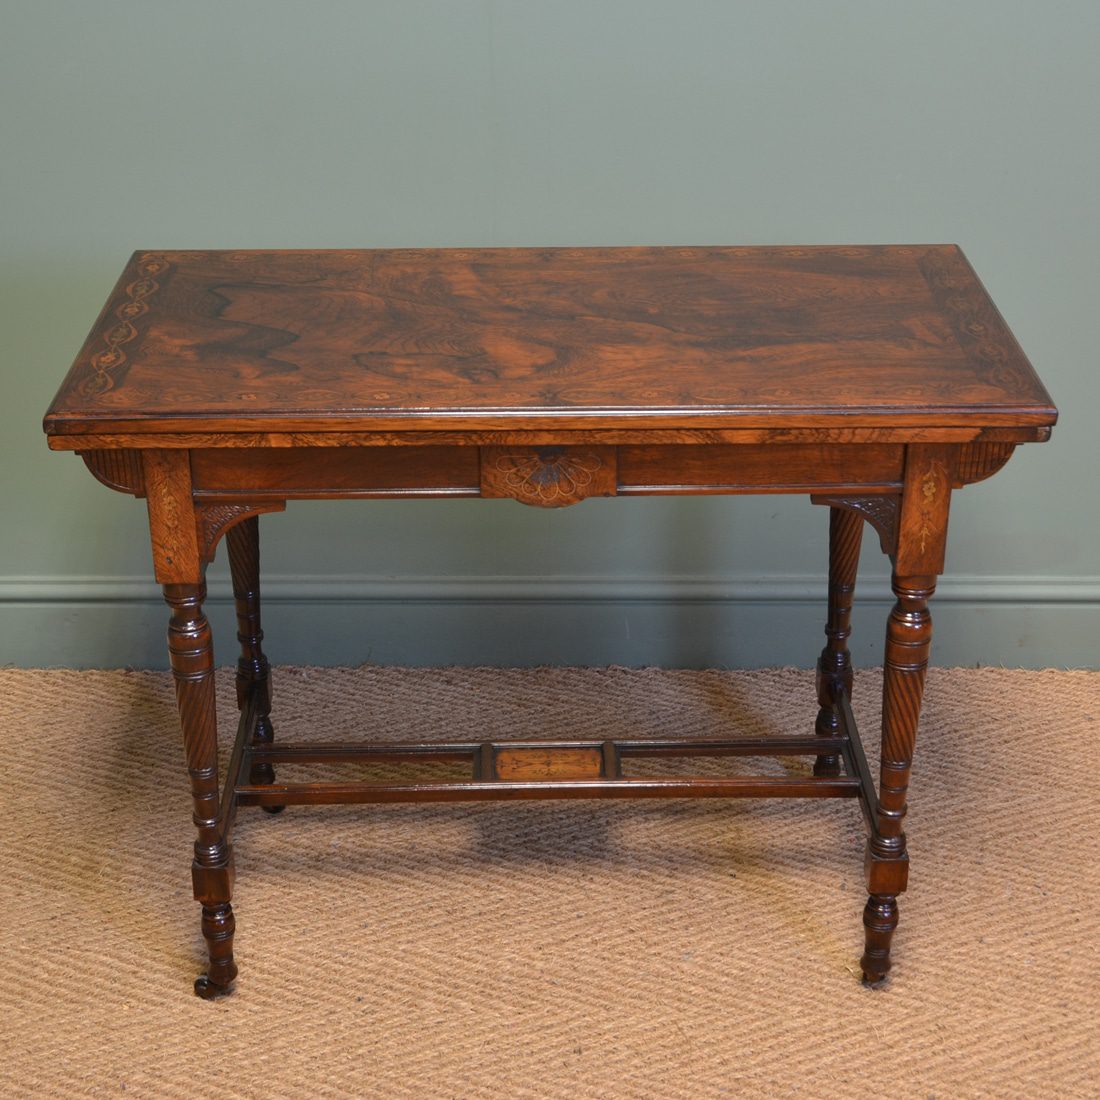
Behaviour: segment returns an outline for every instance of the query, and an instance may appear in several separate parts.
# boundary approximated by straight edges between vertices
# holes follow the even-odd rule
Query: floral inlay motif
[[[602,459],[594,454],[572,452],[563,447],[538,448],[532,453],[505,454],[498,457],[495,462],[496,469],[504,475],[504,483],[520,497],[524,497],[548,504],[580,498],[594,481],[596,473],[603,465]]]
[[[920,482],[920,490],[923,501],[920,514],[921,524],[918,530],[921,552],[926,552],[928,541],[934,532],[933,513],[932,509],[941,488],[946,483],[947,473],[943,463],[933,460]]]

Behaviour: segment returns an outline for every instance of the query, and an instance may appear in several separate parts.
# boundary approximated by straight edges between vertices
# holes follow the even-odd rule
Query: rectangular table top
[[[410,249],[339,251],[163,251],[134,253],[45,418],[46,431],[56,437],[95,433],[401,431],[503,429],[702,429],[848,427],[1043,426],[1057,419],[1051,399],[960,250],[954,245],[893,246]]]

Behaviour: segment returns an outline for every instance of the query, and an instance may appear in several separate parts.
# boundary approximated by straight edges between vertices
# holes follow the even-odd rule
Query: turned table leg
[[[195,992],[207,999],[227,990],[238,973],[233,957],[234,918],[230,902],[233,874],[232,858],[220,824],[213,648],[210,628],[202,607],[205,584],[164,584],[164,596],[172,611],[168,633],[168,644],[183,735],[193,803],[193,818],[198,834],[195,844],[192,871],[195,898],[202,903],[202,930],[209,952],[209,972],[195,981]]]
[[[841,733],[841,722],[837,705],[837,695],[842,689],[850,698],[853,676],[848,644],[852,606],[864,520],[860,514],[849,509],[831,506],[830,513],[828,614],[825,630],[827,643],[818,660],[816,682],[818,702],[820,707],[814,730],[820,736],[835,737]],[[840,772],[840,757],[836,755],[820,755],[816,759],[813,771],[816,776],[838,776]]]
[[[892,585],[896,600],[887,622],[884,668],[879,791],[865,858],[869,897],[864,911],[865,949],[860,962],[865,982],[881,982],[891,968],[891,944],[898,921],[898,896],[906,889],[909,863],[903,823],[932,636],[932,623],[929,606],[938,575],[943,572],[950,494],[955,475],[956,451],[939,445],[910,445],[907,450],[903,490],[900,503]]]
[[[202,931],[208,948],[209,962],[207,973],[195,981],[195,992],[206,999],[228,992],[238,972],[233,957],[234,916],[232,911],[233,857],[226,833],[227,807],[220,804],[217,723],[215,697],[215,668],[211,630],[202,606],[206,594],[203,538],[192,494],[188,451],[148,450],[142,453],[155,573],[171,611],[168,633],[168,645],[193,803],[193,821],[197,831],[192,866],[194,897],[202,905]]]
[[[879,799],[874,831],[868,843],[867,864],[869,897],[864,912],[866,943],[861,965],[865,981],[874,982],[883,979],[890,968],[890,946],[898,920],[897,896],[906,888],[908,865],[906,839],[902,828],[933,627],[927,604],[935,588],[935,576],[901,577],[894,573],[893,590],[897,598],[888,620],[885,659]]]
[[[257,719],[252,744],[256,746],[270,745],[275,733],[269,716],[272,702],[270,665],[262,649],[263,632],[261,626],[259,571],[259,521],[257,516],[250,516],[229,528],[225,535],[232,579],[241,652],[237,667],[236,690],[239,709],[244,710],[250,697],[255,696],[257,707]],[[270,763],[262,762],[251,765],[249,780],[251,784],[268,785],[275,781],[275,771]],[[279,813],[284,806],[263,806],[270,813]]]

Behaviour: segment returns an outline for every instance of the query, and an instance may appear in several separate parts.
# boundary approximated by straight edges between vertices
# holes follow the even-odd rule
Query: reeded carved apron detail
[[[959,448],[957,474],[954,486],[961,487],[988,478],[1002,468],[1012,455],[1016,444],[1009,442],[979,442],[967,443]]]
[[[114,450],[97,449],[80,452],[87,467],[99,481],[110,488],[138,496],[145,496],[144,466],[140,451],[132,449],[120,449]]]

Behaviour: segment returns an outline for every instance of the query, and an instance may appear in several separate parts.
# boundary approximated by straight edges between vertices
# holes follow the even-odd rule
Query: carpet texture
[[[203,957],[197,906],[189,897],[190,809],[169,676],[150,672],[0,671],[0,729],[6,765],[0,887],[0,1091],[4,1096],[271,1097],[1095,1097],[1100,1095],[1100,863],[1095,857],[1100,767],[1100,673],[933,669],[930,673],[907,827],[913,864],[888,983],[876,991],[860,985],[863,832],[855,801],[574,802],[289,809],[279,817],[242,809],[235,836],[238,992],[222,1002],[200,1002],[189,990]],[[704,672],[612,669],[442,670],[277,668],[275,730],[282,737],[481,738],[804,732],[813,728],[813,674],[805,671]],[[879,676],[858,672],[854,705],[873,757]],[[219,677],[223,732],[236,726],[231,675]],[[763,767],[797,772],[805,762],[764,762]]]

